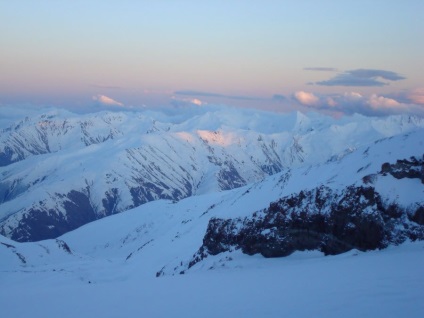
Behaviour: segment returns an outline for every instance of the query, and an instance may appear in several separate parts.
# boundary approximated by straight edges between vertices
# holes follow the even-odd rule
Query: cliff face
[[[393,201],[389,204],[374,187],[373,182],[389,173],[399,180],[405,178],[422,180],[424,160],[413,157],[408,160],[399,160],[394,164],[384,163],[380,172],[364,177],[365,181],[363,185],[353,185],[337,190],[324,186],[290,195],[270,204],[268,208],[254,213],[249,217],[229,219],[212,218],[209,222],[201,247],[190,262],[189,268],[207,256],[238,249],[249,255],[260,254],[266,257],[279,257],[289,255],[295,251],[318,250],[326,254],[338,254],[353,249],[364,251],[384,248],[391,244],[400,244],[407,240],[424,240],[424,205],[416,204],[406,207],[402,206]]]

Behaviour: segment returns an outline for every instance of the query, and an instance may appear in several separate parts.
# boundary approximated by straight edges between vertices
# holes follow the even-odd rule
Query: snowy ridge
[[[143,259],[148,259],[145,270],[152,275],[163,268],[164,273],[175,274],[174,268],[182,264],[188,264],[192,257],[202,244],[209,222],[213,218],[241,218],[250,217],[255,213],[271,206],[281,198],[296,195],[300,192],[318,189],[323,186],[336,193],[350,186],[369,186],[368,176],[373,175],[373,188],[380,194],[383,205],[388,206],[395,202],[408,213],[416,211],[418,207],[424,207],[424,185],[419,178],[395,178],[391,175],[382,173],[380,168],[387,162],[396,162],[397,158],[419,157],[422,147],[422,132],[413,132],[408,134],[385,139],[375,143],[373,147],[361,147],[336,162],[332,161],[308,167],[294,168],[268,177],[260,182],[228,191],[214,193],[190,197],[179,201],[160,200],[148,203],[126,212],[98,220],[60,237],[74,252],[92,257],[108,258],[113,257],[120,262],[131,263]],[[328,207],[332,202],[325,202]]]
[[[219,107],[196,110],[194,115],[191,111],[170,114],[147,111],[131,113],[113,113],[107,112],[84,115],[77,115],[61,111],[54,111],[31,118],[27,118],[3,130],[1,135],[0,154],[2,161],[0,187],[0,233],[19,241],[36,240],[55,237],[91,221],[127,210],[153,200],[179,200],[191,196],[232,189],[263,180],[267,176],[295,167],[306,167],[331,161],[336,162],[359,147],[372,144],[378,140],[417,130],[422,131],[424,121],[419,117],[397,116],[380,119],[355,116],[338,120],[315,114],[305,115],[301,113],[279,114]]]
[[[423,243],[410,241],[424,239],[424,185],[423,130],[415,124],[399,130],[397,124],[406,120],[397,118],[396,125],[389,129],[384,120],[369,123],[368,127],[376,126],[384,132],[375,132],[372,138],[345,144],[340,152],[325,156],[314,156],[315,163],[302,164],[298,162],[258,181],[225,191],[207,191],[179,200],[156,200],[85,225],[58,238],[36,242],[19,243],[0,236],[0,279],[3,284],[0,300],[2,311],[20,317],[53,314],[67,317],[97,315],[108,317],[142,315],[165,317],[172,315],[194,317],[242,316],[246,317],[269,316],[308,317],[312,316],[341,317],[397,317],[406,313],[411,317],[421,317],[424,310],[421,301],[424,283],[421,273],[424,262]],[[331,207],[348,188],[367,190],[346,202],[352,207],[357,204],[362,216],[379,215],[381,209],[369,199],[368,192],[377,193],[382,207],[387,208],[396,205],[387,219],[391,237],[385,249],[365,253],[355,248],[341,255],[324,257],[319,247],[296,252],[285,258],[264,258],[259,250],[251,255],[236,241],[226,246],[228,237],[216,236],[216,242],[228,248],[220,251],[209,250],[208,232],[214,220],[226,220],[232,224],[232,233],[236,234],[245,229],[250,220],[272,216],[269,211],[276,207],[301,213],[305,208],[308,215],[331,214]],[[217,153],[227,134],[210,133],[207,144]],[[334,130],[360,134],[340,123],[320,126],[322,133]],[[39,294],[37,303],[19,307],[15,298],[30,299]],[[267,239],[274,229],[258,227],[259,234]],[[62,311],[71,297],[79,305]],[[186,144],[194,135],[184,131],[177,134],[186,138]],[[314,197],[319,190],[327,200],[316,202]],[[174,161],[180,155],[178,151],[172,155]],[[313,147],[303,142],[302,149]],[[310,306],[304,306],[305,296]],[[199,137],[198,145],[205,144]],[[312,134],[319,135],[315,127]]]

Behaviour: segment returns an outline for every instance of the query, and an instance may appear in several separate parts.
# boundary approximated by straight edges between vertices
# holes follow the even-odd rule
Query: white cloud
[[[354,92],[346,92],[342,95],[347,99],[352,100],[359,100],[363,98],[363,97],[360,93]]]
[[[294,94],[294,98],[300,103],[316,110],[325,111],[337,114],[352,114],[357,113],[369,116],[381,116],[395,114],[414,114],[422,116],[424,115],[424,107],[417,103],[401,102],[395,99],[375,94],[368,96],[364,96],[356,92],[347,92],[343,94],[324,95],[319,97],[311,93],[301,91]],[[420,102],[422,97],[424,100],[424,91],[416,90],[414,93],[414,102]]]
[[[98,94],[100,95],[93,96],[92,99],[102,105],[107,106],[113,106],[124,107],[124,104],[113,99],[107,96]]]
[[[310,93],[302,91],[298,91],[294,93],[294,98],[299,102],[304,105],[309,106],[315,106],[319,104],[320,99],[312,93]]]
[[[374,94],[369,97],[369,98],[367,102],[369,105],[375,109],[382,108],[397,108],[402,107],[402,104],[393,99],[380,96]]]
[[[200,100],[196,98],[194,99],[193,100],[192,98],[191,103],[196,105],[201,106],[205,103]]]
[[[172,98],[171,104],[178,107],[191,106],[195,105],[196,106],[203,106],[207,104],[207,103],[196,98],[178,98],[174,96]]]

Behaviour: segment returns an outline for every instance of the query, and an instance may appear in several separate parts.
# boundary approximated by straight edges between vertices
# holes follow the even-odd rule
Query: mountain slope
[[[278,114],[226,108],[210,108],[175,114],[156,113],[148,111],[133,113],[103,113],[80,115],[55,111],[32,118],[27,118],[13,126],[3,129],[1,136],[0,201],[0,233],[17,241],[33,241],[56,237],[91,221],[136,207],[147,202],[160,199],[177,200],[192,196],[236,188],[262,180],[267,176],[296,167],[306,167],[331,161],[337,162],[360,147],[371,145],[378,140],[413,131],[421,131],[424,121],[416,117],[399,116],[377,119],[356,116],[339,120],[319,115],[289,114]]]
[[[56,239],[22,243],[0,236],[0,306],[4,314],[16,317],[59,315],[66,317],[99,315],[107,317],[143,315],[150,316],[239,316],[306,317],[316,315],[330,317],[374,317],[378,316],[395,317],[406,314],[410,317],[421,317],[424,309],[422,305],[423,281],[421,273],[424,263],[423,242],[411,242],[424,239],[423,130],[416,130],[376,141],[316,164],[287,168],[258,182],[230,190],[188,197],[179,201],[157,200],[85,225]],[[311,232],[324,235],[319,241],[330,234],[337,238],[340,249],[329,254],[345,253],[335,256],[323,256],[330,251],[313,239],[307,245],[295,235],[305,224]],[[372,227],[353,231],[350,223],[358,227],[369,224],[360,220],[382,220],[383,237]],[[316,215],[321,215],[325,222],[314,222]],[[377,234],[378,241],[370,240],[369,233]],[[335,215],[341,216],[343,220],[335,225]],[[301,238],[316,238],[303,232]],[[69,306],[70,299],[79,306]],[[372,252],[361,252],[370,249],[379,249]],[[328,227],[337,231],[329,234]],[[282,259],[273,256],[289,255]],[[321,233],[317,225],[323,225]]]
[[[304,214],[304,224],[312,232],[318,223],[324,226],[323,235],[328,235],[327,226],[337,231],[331,235],[336,237],[342,248],[331,253],[336,254],[353,248],[363,250],[381,248],[411,240],[424,239],[424,225],[422,221],[422,213],[424,206],[422,175],[400,175],[399,161],[404,163],[403,171],[410,171],[409,166],[423,168],[423,159],[402,161],[395,158],[417,158],[422,150],[422,132],[413,132],[408,134],[382,140],[369,147],[362,147],[337,161],[331,161],[309,167],[294,168],[271,176],[260,182],[228,191],[190,197],[177,202],[160,200],[148,203],[129,211],[93,222],[60,237],[75,254],[110,260],[130,267],[134,266],[147,275],[160,275],[177,274],[181,272],[202,271],[217,263],[231,265],[231,259],[241,251],[250,254],[261,253],[266,256],[280,256],[265,253],[260,249],[278,243],[279,249],[292,248],[286,255],[296,250],[315,249],[327,252],[320,244],[305,247],[281,240],[277,234],[292,233],[300,229],[296,217]],[[382,236],[372,227],[367,229],[363,220],[378,221],[383,228]],[[334,227],[331,218],[333,214],[346,217]],[[310,221],[317,215],[328,217],[323,224]],[[241,231],[250,232],[249,240],[239,241]],[[221,227],[218,220],[223,220],[228,226]],[[391,173],[386,171],[388,164],[392,167]]]

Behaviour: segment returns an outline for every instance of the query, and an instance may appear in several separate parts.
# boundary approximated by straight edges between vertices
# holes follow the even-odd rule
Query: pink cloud
[[[175,106],[186,106],[190,105],[201,106],[208,104],[207,103],[199,99],[195,98],[178,98],[174,96],[173,95],[171,103]]]
[[[312,93],[310,93],[302,91],[298,91],[294,93],[294,95],[295,99],[302,104],[308,106],[313,106],[318,105],[319,101],[320,101],[319,97],[316,96]]]
[[[113,99],[107,96],[103,95],[97,95],[92,97],[93,100],[105,106],[115,106],[124,107],[124,104]]]
[[[393,109],[401,107],[401,109],[403,105],[397,101],[393,99],[384,97],[383,96],[379,96],[375,94],[372,94],[369,98],[367,102],[370,106],[376,109],[379,108],[393,108]]]
[[[401,102],[393,98],[383,96],[375,94],[368,96],[364,96],[356,92],[347,92],[343,94],[322,95],[318,96],[312,93],[301,91],[294,93],[293,98],[303,105],[318,110],[327,111],[338,114],[349,114],[358,113],[366,115],[377,116],[396,114],[411,114],[424,115],[424,89],[411,92],[410,99],[414,103],[409,103]]]
[[[416,89],[411,91],[407,96],[411,102],[417,104],[424,105],[424,88],[418,88]]]

